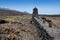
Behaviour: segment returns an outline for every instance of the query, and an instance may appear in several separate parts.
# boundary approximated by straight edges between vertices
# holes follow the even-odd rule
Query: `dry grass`
[[[46,17],[47,19],[52,20],[52,21],[55,26],[56,27],[60,28],[60,17]]]
[[[4,17],[0,16],[0,20],[5,20],[9,22],[20,22],[22,20],[27,19],[31,19],[31,17],[27,15],[24,15],[20,16],[2,16]]]
[[[6,21],[13,22],[14,21],[14,22],[17,22],[17,21],[21,23],[6,23],[6,24],[0,24],[1,27],[3,27],[3,29],[2,30],[3,32],[6,32],[7,35],[6,35],[9,38],[17,37],[18,39],[21,39],[21,40],[36,40],[39,37],[37,36],[37,32],[35,28],[35,26],[33,26],[32,24],[30,24],[31,16],[28,16],[28,15],[23,15],[23,16],[5,16],[5,17],[0,17],[0,18],[2,18],[3,20],[6,20]],[[8,32],[7,30],[9,30]],[[4,35],[5,35],[5,34]]]

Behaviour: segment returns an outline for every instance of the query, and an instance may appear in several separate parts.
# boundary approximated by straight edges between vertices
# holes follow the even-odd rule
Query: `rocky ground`
[[[31,21],[31,16],[30,15],[22,15],[22,16],[4,16],[4,17],[3,16],[0,17],[0,20],[5,20],[5,21],[8,21],[6,23],[4,22],[2,23],[0,22],[0,40],[11,40],[12,38],[13,40],[38,40],[39,38],[37,34],[38,34],[38,32],[34,24],[31,24],[30,20]],[[48,33],[55,38],[54,40],[60,40],[60,28],[59,28],[59,25],[58,25],[60,22],[59,23],[58,22],[56,23],[56,21],[54,23],[53,18],[49,19],[52,20],[54,24],[55,23],[52,28],[48,27],[48,26],[44,27],[47,30]],[[57,20],[58,21],[58,19],[60,20],[59,18],[55,19],[54,20]],[[54,26],[56,24],[57,26]],[[48,19],[48,18],[47,18]],[[57,23],[58,23],[58,24]],[[47,24],[48,25],[48,24]]]
[[[22,40],[38,40],[37,32],[35,26],[30,23],[31,19],[31,16],[30,19],[28,15],[27,17],[25,16],[14,16],[12,17],[4,17],[5,21],[6,20],[8,19],[9,23],[0,24],[0,40],[6,40],[4,39],[8,40],[6,39],[10,40],[9,39]],[[10,21],[10,19],[11,19],[11,20]]]
[[[49,24],[46,22],[44,29],[46,29],[47,32],[53,37],[54,37],[54,40],[60,40],[60,17],[46,17],[47,20],[51,20],[52,22],[52,27],[48,27]]]

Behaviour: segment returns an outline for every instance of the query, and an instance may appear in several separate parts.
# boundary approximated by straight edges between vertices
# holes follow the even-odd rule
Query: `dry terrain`
[[[52,20],[53,24],[51,24],[58,28],[60,28],[60,17],[46,17],[47,19]]]
[[[31,14],[30,14],[26,12],[21,12],[14,10],[6,9],[2,8],[4,9],[0,8],[0,40],[39,40],[39,35],[41,34],[38,34],[39,31],[34,24],[34,23],[35,22],[31,23],[31,16],[32,18]],[[56,15],[58,16],[43,16],[46,17],[47,20],[51,20],[52,21],[52,25],[51,29],[48,25],[47,27],[48,23],[42,25],[45,27],[43,28],[46,29],[47,32],[53,37],[54,37],[54,40],[60,40],[60,15]],[[42,16],[41,14],[40,18]],[[38,30],[38,31],[37,32],[37,30]],[[44,39],[43,38],[43,40],[44,40]]]
[[[47,22],[45,26],[45,27],[44,27],[49,34],[53,37],[54,37],[54,40],[60,40],[60,17],[54,17],[50,16],[45,18],[48,20],[51,20],[52,22],[52,27],[50,27],[46,26],[47,24],[48,26]]]
[[[31,15],[22,15],[18,16],[0,16],[0,20],[3,20],[7,22],[3,22],[3,23],[0,21],[0,39],[4,40],[5,39],[10,39],[23,40],[38,40],[39,36],[38,38],[37,32],[38,34],[36,27],[34,26],[35,25],[30,23],[31,19]],[[54,27],[57,28],[56,30],[59,29],[60,29],[60,17],[46,17],[46,19],[52,20],[53,24]],[[52,36],[54,31],[54,33],[56,32],[54,30],[56,29],[54,29],[52,33],[52,28],[51,30],[52,34],[51,34]],[[60,35],[60,30],[58,30],[59,33],[54,35],[55,36],[59,34]],[[50,30],[48,30],[49,29],[51,28],[45,27],[48,28],[48,29],[47,30],[48,32]],[[59,35],[58,37],[60,37]],[[58,38],[58,40],[59,40],[59,39]]]
[[[24,15],[22,16],[0,16],[0,20],[2,20],[6,21],[8,23],[3,22],[2,24],[2,21],[0,21],[0,40],[3,39],[1,40],[8,39],[9,40],[10,39],[23,40],[38,40],[37,32],[35,27],[33,27],[35,26],[30,23],[31,18],[32,17],[28,15]]]

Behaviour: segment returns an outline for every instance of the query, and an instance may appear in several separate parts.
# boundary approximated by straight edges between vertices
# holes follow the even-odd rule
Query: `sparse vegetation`
[[[30,19],[32,17],[27,16],[26,18],[26,15],[22,15],[24,16],[10,16],[0,17],[0,20],[4,20],[10,22],[20,22],[22,20],[26,19]]]
[[[20,15],[18,16],[18,14],[13,14],[14,12],[17,13],[17,12],[15,12],[15,11],[13,12],[13,11],[10,11],[10,10],[7,11],[6,9],[6,12],[2,12],[5,13],[5,15],[4,16],[0,16],[0,38],[5,38],[5,40],[13,40],[14,39],[14,40],[38,40],[39,37],[38,37],[38,35],[41,35],[40,33],[42,33],[35,27],[34,23],[31,18],[32,16],[31,15]],[[60,17],[56,17],[56,16],[54,17],[53,16],[52,17],[50,16],[48,17],[48,16],[45,16],[45,18],[41,18],[45,20],[47,19],[47,20],[51,20],[53,24],[52,25],[54,25],[54,27],[57,27],[60,28]],[[56,34],[57,34],[57,37],[60,37],[59,35],[60,35],[60,33],[59,30],[52,27],[52,28],[49,28],[49,27],[45,26],[46,29],[48,30],[48,32],[51,31],[50,33],[52,33],[53,36],[56,36]],[[43,32],[42,34],[44,35],[45,33],[44,30],[42,31]],[[6,12],[7,12],[8,15],[6,15]],[[12,14],[10,14],[11,12]],[[8,13],[9,12],[9,14]],[[41,29],[41,30],[43,30]],[[50,30],[50,29],[52,29]],[[39,34],[38,33],[39,32]],[[2,10],[3,11],[3,10]],[[4,11],[5,11],[5,10]],[[11,16],[10,16],[11,15]],[[39,27],[38,27],[39,28]],[[38,30],[38,31],[37,30]],[[54,30],[55,30],[55,31]],[[54,31],[54,32],[53,32]],[[58,32],[57,32],[58,31]],[[53,33],[52,33],[53,32]],[[57,32],[57,33],[56,32]],[[44,33],[44,34],[43,33]],[[56,33],[56,34],[55,33]],[[58,34],[59,33],[59,34]],[[46,35],[45,36],[46,36]],[[41,36],[40,36],[41,37]],[[3,39],[4,40],[4,39]],[[44,40],[44,39],[43,40]]]

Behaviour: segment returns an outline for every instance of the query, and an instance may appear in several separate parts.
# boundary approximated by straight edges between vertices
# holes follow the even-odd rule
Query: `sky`
[[[60,0],[0,0],[0,8],[7,8],[13,10],[15,10],[23,12],[28,12],[32,14],[34,6],[35,7],[39,8],[38,9],[38,13],[41,14],[60,14]]]

